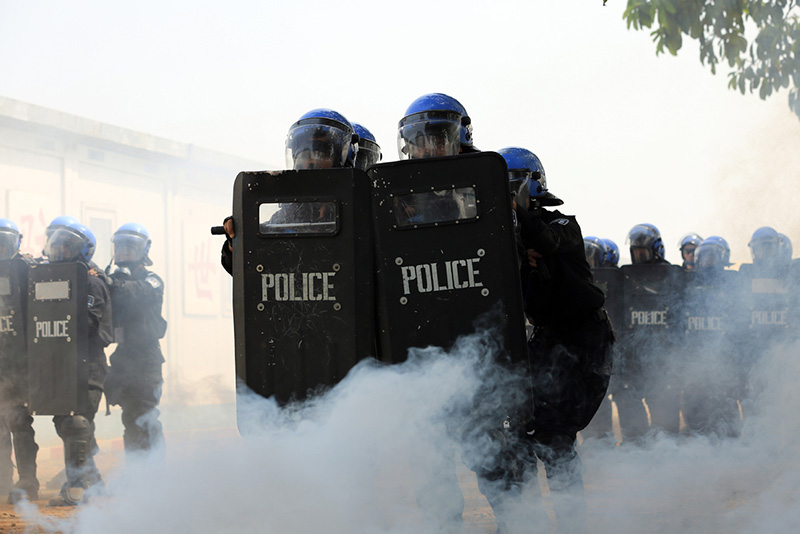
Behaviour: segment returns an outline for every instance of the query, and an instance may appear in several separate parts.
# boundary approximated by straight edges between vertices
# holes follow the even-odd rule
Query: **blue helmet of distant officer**
[[[664,247],[660,232],[654,225],[647,223],[643,223],[635,226],[629,231],[626,241],[630,248],[631,260],[633,264],[643,264],[664,262]]]
[[[146,266],[153,265],[148,255],[151,244],[151,240],[148,232],[145,227],[137,223],[125,223],[114,234],[112,238],[114,263],[122,267],[132,268],[140,264]]]
[[[606,246],[606,257],[604,258],[603,265],[605,267],[614,267],[618,266],[620,255],[619,248],[617,244],[612,240],[607,238],[603,238],[602,240]]]
[[[702,243],[703,239],[702,237],[695,233],[688,233],[681,238],[679,242],[679,249],[681,253],[683,263],[683,267],[687,270],[693,270],[695,267],[696,258],[695,251],[698,246]]]
[[[731,265],[730,258],[730,249],[727,241],[723,238],[719,236],[710,236],[702,241],[695,251],[695,263],[697,271],[701,272],[716,271],[720,271]]]
[[[294,170],[348,167],[354,167],[358,145],[358,137],[352,125],[342,114],[327,108],[317,108],[306,113],[296,122],[289,129],[286,140],[286,167]]]
[[[8,219],[0,219],[0,260],[5,260],[13,258],[18,254],[22,237],[16,224],[12,221]]]
[[[599,237],[593,236],[585,236],[583,240],[584,242],[584,249],[587,261],[591,269],[594,269],[603,266],[604,260],[607,254],[607,248],[604,242]]]
[[[751,251],[752,260],[754,265],[775,265],[779,259],[780,239],[778,232],[774,229],[770,227],[760,227],[754,232],[748,245]]]
[[[355,167],[362,170],[366,170],[370,166],[379,162],[382,158],[381,150],[373,134],[366,128],[360,124],[355,122],[351,124],[359,138],[358,143],[358,150],[356,154]]]
[[[89,265],[96,248],[96,238],[90,229],[73,218],[68,216],[60,216],[53,220],[46,230],[46,241],[43,253],[51,262],[60,262],[81,261]]]

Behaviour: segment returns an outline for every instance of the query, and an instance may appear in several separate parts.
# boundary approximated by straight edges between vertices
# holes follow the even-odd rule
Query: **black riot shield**
[[[659,342],[674,341],[679,330],[675,327],[679,324],[684,272],[680,267],[668,264],[638,264],[622,266],[623,282],[623,321],[621,331],[623,335],[627,332],[643,338],[639,341]]]
[[[24,367],[27,372],[27,358],[25,336],[25,298],[27,290],[27,266],[24,261],[17,259],[0,261],[0,375],[4,375],[9,371],[13,371]]]
[[[791,334],[790,329],[791,323],[790,316],[791,288],[789,272],[776,269],[769,270],[759,269],[751,264],[743,264],[739,268],[740,289],[747,326],[747,335],[754,350],[761,350],[768,344],[774,344],[789,340]]]
[[[624,323],[623,312],[623,275],[620,267],[600,267],[592,270],[593,278],[596,285],[601,288],[605,295],[605,302],[604,306],[615,329],[618,331],[622,329]]]
[[[736,271],[705,272],[690,271],[683,274],[686,283],[679,328],[683,331],[685,346],[694,347],[720,344],[726,334],[747,325],[742,325],[736,313],[739,303],[736,292],[738,275]]]
[[[379,336],[382,360],[394,363],[404,361],[410,347],[437,346],[447,348],[460,336],[474,332],[476,320],[487,316],[502,336],[504,348],[515,362],[526,355],[524,319],[507,172],[504,160],[497,153],[485,152],[453,157],[395,162],[373,166],[367,171],[373,184],[373,205],[377,254],[379,308]]]
[[[29,363],[30,410],[36,415],[67,415],[88,411],[88,372],[84,361],[88,352],[88,316],[87,269],[82,263],[55,263],[31,266],[28,271],[27,304],[27,344]]]
[[[304,399],[316,388],[337,384],[360,359],[375,355],[374,331],[373,252],[370,226],[369,185],[366,174],[354,168],[275,172],[242,172],[235,179],[233,209],[236,236],[233,241],[233,290],[237,378],[248,388],[265,397],[274,396],[279,403]]]

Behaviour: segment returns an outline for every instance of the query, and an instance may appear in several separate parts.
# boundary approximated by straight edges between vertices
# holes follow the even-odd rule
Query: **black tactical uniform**
[[[149,449],[163,444],[164,438],[157,407],[161,398],[163,356],[158,341],[165,335],[167,324],[161,314],[164,290],[164,284],[160,277],[140,264],[129,275],[124,268],[113,274],[112,296],[114,304],[115,335],[118,346],[110,358],[111,367],[106,382],[106,394],[109,404],[121,406],[124,429],[124,445],[126,454]]]
[[[575,449],[577,433],[588,425],[606,395],[611,369],[611,348],[615,339],[614,330],[603,307],[605,298],[602,290],[593,283],[591,272],[585,257],[583,237],[576,219],[556,211],[535,208],[531,211],[518,211],[523,247],[527,250],[533,249],[541,255],[534,268],[524,257],[521,274],[527,316],[534,327],[534,334],[529,343],[534,399],[534,414],[524,433],[517,433],[523,441],[528,441],[534,453],[544,464],[557,517],[563,524],[573,520],[576,531],[585,528],[585,501],[583,497],[582,465]],[[524,462],[520,470],[531,467],[531,462]]]
[[[86,497],[83,491],[71,492],[73,488],[88,489],[94,487],[100,489],[103,485],[102,478],[95,464],[93,457],[98,450],[94,435],[94,420],[103,392],[103,386],[107,371],[107,364],[104,348],[113,341],[112,309],[108,277],[92,263],[89,267],[87,288],[88,298],[88,351],[84,357],[88,374],[88,400],[87,409],[82,413],[69,416],[58,415],[53,418],[56,430],[63,441],[67,481],[64,486],[60,497],[50,501],[54,505],[76,505]]]

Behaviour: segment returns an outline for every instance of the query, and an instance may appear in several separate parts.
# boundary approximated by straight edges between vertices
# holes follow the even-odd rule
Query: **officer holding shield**
[[[36,459],[39,448],[35,440],[35,432],[33,428],[33,418],[27,406],[28,378],[27,358],[21,358],[6,346],[1,346],[0,351],[0,392],[2,435],[0,435],[0,474],[3,478],[0,483],[11,486],[12,477],[11,448],[13,435],[13,445],[19,478],[8,495],[8,502],[12,504],[20,502],[23,498],[33,502],[38,499],[39,484],[36,473],[37,469]],[[12,260],[19,259],[29,264],[36,263],[29,255],[21,255],[19,251],[22,236],[16,224],[7,219],[0,219],[0,260]],[[3,343],[8,332],[3,332],[1,344]]]
[[[559,206],[564,202],[548,191],[544,170],[537,155],[524,149],[511,147],[498,151],[506,160],[511,178],[526,174],[530,200],[526,210],[517,202],[516,211],[521,229],[521,240],[525,251],[521,273],[526,313],[535,330],[528,347],[532,371],[534,399],[534,413],[529,425],[517,433],[521,440],[529,440],[535,455],[544,463],[553,503],[560,529],[577,533],[586,529],[586,504],[583,492],[582,465],[575,448],[577,433],[588,425],[606,395],[611,371],[611,351],[616,336],[603,306],[605,298],[603,292],[594,282],[585,254],[582,232],[575,218],[544,207]],[[525,449],[521,470],[535,467]]]
[[[153,264],[148,255],[151,243],[147,230],[141,224],[129,223],[121,226],[115,233],[112,239],[114,250],[113,260],[118,269],[110,275],[113,281],[111,291],[114,308],[115,339],[119,345],[110,358],[110,368],[106,383],[106,396],[110,405],[120,404],[122,411],[122,420],[124,427],[124,447],[127,458],[137,453],[163,447],[164,439],[157,407],[161,398],[163,357],[159,341],[165,335],[167,324],[161,314],[165,284],[159,276],[146,268]]]
[[[88,407],[80,413],[69,415],[56,415],[53,419],[56,430],[64,445],[66,480],[58,496],[50,500],[50,506],[73,506],[86,502],[92,493],[101,492],[105,485],[92,457],[98,450],[94,435],[94,419],[103,391],[103,385],[107,370],[107,363],[104,348],[113,341],[113,329],[111,317],[111,299],[109,289],[109,280],[105,273],[93,267],[91,261],[96,245],[95,236],[90,229],[71,217],[62,216],[53,221],[46,231],[47,239],[43,253],[51,263],[68,262],[81,262],[89,268],[87,285],[88,299],[88,352],[81,357],[86,363],[88,374]]]

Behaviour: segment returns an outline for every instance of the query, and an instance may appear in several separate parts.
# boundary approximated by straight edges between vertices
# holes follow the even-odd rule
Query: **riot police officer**
[[[287,169],[296,170],[354,167],[357,153],[359,138],[350,122],[341,114],[333,110],[325,108],[318,108],[305,113],[289,129],[286,140],[286,159]],[[273,216],[269,222],[273,227],[293,222],[316,221],[322,223],[330,222],[330,216],[325,207],[325,203],[304,202],[284,204]],[[221,262],[227,273],[232,274],[232,246],[231,242],[235,235],[235,231],[232,217],[227,217],[223,223],[227,239],[221,250]]]
[[[740,367],[738,346],[731,334],[747,327],[737,322],[737,315],[731,311],[739,307],[734,290],[738,272],[725,269],[730,265],[730,249],[726,240],[718,236],[711,236],[700,243],[694,254],[695,264],[694,270],[688,274],[682,329],[684,333],[684,349],[686,364],[683,368],[683,387],[681,402],[683,416],[687,430],[721,437],[738,435],[740,425],[737,401],[740,397],[743,377]]]
[[[471,121],[464,106],[453,97],[440,93],[431,93],[420,96],[409,105],[398,125],[398,156],[402,159],[420,159],[453,156],[466,152],[477,152],[472,143],[472,128]],[[427,519],[443,525],[450,521],[461,522],[464,502],[455,469],[454,457],[455,451],[448,447],[431,460],[430,471],[416,474],[414,479],[417,484],[417,501]],[[394,211],[408,223],[428,223],[459,218],[459,204],[452,189],[416,195],[412,198],[394,198]],[[462,422],[448,421],[451,431]],[[430,480],[435,483],[419,484],[423,480]]]
[[[33,418],[27,406],[28,374],[27,359],[19,357],[5,342],[5,335],[9,333],[4,331],[0,337],[0,415],[0,482],[4,490],[9,491],[8,502],[12,504],[20,501],[24,498],[33,501],[38,499],[39,482],[36,475],[37,468],[36,459],[39,448],[35,440],[35,432],[33,428]],[[19,259],[30,265],[36,263],[30,256],[20,254],[19,249],[22,237],[16,224],[8,219],[0,219],[0,260],[10,260]],[[12,437],[19,479],[11,489],[13,473],[11,459]]]
[[[679,242],[679,249],[681,253],[683,264],[683,268],[687,271],[695,270],[695,250],[700,245],[703,240],[697,233],[688,233],[681,238]]]
[[[605,298],[602,290],[595,284],[585,255],[582,232],[575,218],[547,208],[563,204],[562,200],[548,191],[544,169],[537,155],[524,149],[511,147],[498,151],[506,160],[510,175],[522,171],[528,174],[529,208],[524,210],[517,202],[517,212],[525,254],[521,271],[526,313],[535,331],[529,343],[534,398],[532,420],[517,433],[521,440],[528,440],[536,456],[544,463],[557,519],[564,531],[586,530],[586,504],[583,495],[582,464],[575,448],[577,433],[588,425],[606,395],[611,371],[611,351],[616,336],[603,306]],[[535,465],[521,446],[523,460],[520,471]]]
[[[366,170],[370,166],[379,162],[382,158],[381,150],[373,134],[366,128],[360,124],[353,122],[352,125],[359,138],[358,143],[358,152],[357,150],[354,166],[359,169]]]
[[[163,381],[161,368],[164,361],[159,342],[166,332],[167,324],[161,314],[165,284],[158,275],[147,269],[152,263],[148,255],[151,243],[149,234],[143,225],[135,223],[128,223],[121,226],[113,236],[113,260],[118,269],[111,274],[112,284],[111,291],[114,313],[115,339],[118,345],[110,359],[110,369],[106,381],[105,390],[109,405],[121,405],[124,430],[124,445],[126,456],[163,446],[164,440],[158,409]]]
[[[107,363],[104,348],[113,341],[113,333],[109,281],[105,273],[96,269],[91,262],[96,246],[95,236],[90,229],[71,217],[58,217],[46,230],[47,239],[43,253],[50,262],[80,262],[88,267],[87,285],[88,299],[88,352],[81,357],[86,363],[88,374],[88,407],[80,413],[54,416],[53,420],[56,430],[64,445],[66,481],[57,497],[49,501],[51,506],[73,506],[85,502],[93,493],[101,491],[104,485],[93,458],[98,449],[94,436],[94,419],[103,391],[103,385],[107,370]]]
[[[664,245],[658,228],[651,224],[645,223],[633,226],[627,237],[632,263],[622,267],[625,319],[621,329],[623,350],[613,392],[618,408],[623,439],[638,439],[648,430],[648,423],[642,397],[647,401],[651,426],[675,433],[680,429],[680,396],[677,355],[678,329],[674,328],[681,301],[680,293],[683,287],[679,277],[685,272],[679,267],[670,265],[664,257]]]
[[[612,324],[616,327],[622,324],[622,275],[618,266],[619,256],[618,246],[611,239],[603,239],[588,235],[584,240],[586,256],[592,271],[594,283],[603,290],[606,299],[604,305]],[[605,439],[613,437],[613,415],[612,403],[609,396],[605,396],[591,423],[580,433],[583,438],[591,437]],[[614,379],[613,375],[608,385],[611,390]],[[618,344],[614,344],[614,350],[618,350]]]

